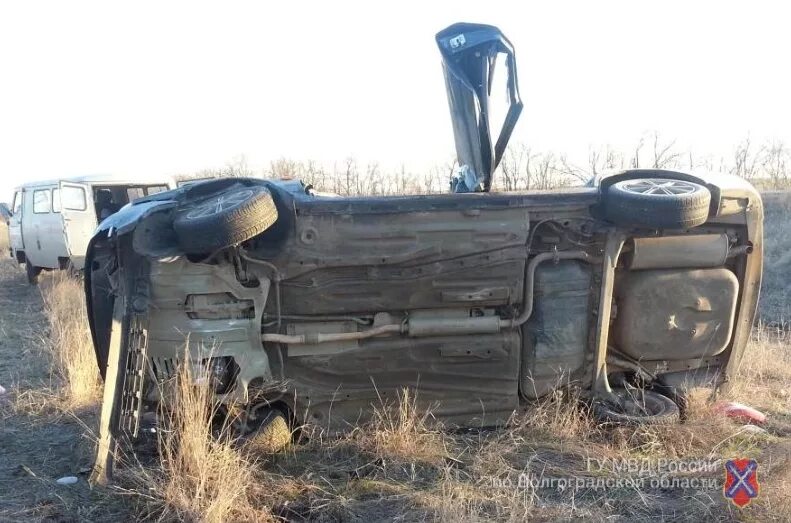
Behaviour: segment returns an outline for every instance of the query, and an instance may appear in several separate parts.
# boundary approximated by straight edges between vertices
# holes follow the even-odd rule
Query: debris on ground
[[[763,424],[766,420],[766,415],[754,408],[737,402],[720,402],[714,405],[714,411],[723,414],[728,417],[733,418],[750,423]]]
[[[75,484],[79,481],[77,477],[75,476],[66,476],[59,478],[56,482],[57,484],[62,485],[70,485]]]
[[[753,434],[764,434],[768,432],[767,430],[757,425],[746,424],[741,427],[742,432]]]

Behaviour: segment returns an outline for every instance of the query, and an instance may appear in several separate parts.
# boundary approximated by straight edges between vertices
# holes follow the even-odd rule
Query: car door
[[[15,192],[12,204],[12,214],[9,220],[9,240],[10,246],[14,254],[18,251],[24,251],[24,243],[22,233],[23,196],[25,195],[21,189]]]
[[[91,189],[89,185],[69,182],[60,182],[60,206],[67,251],[74,269],[82,269],[88,244],[93,233],[97,226],[96,214],[92,204]]]

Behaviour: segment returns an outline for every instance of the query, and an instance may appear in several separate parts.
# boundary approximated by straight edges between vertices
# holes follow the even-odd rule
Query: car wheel
[[[676,404],[679,409],[680,417],[681,421],[685,421],[689,404],[689,400],[687,392],[683,387],[670,386],[656,382],[652,382],[649,389],[668,398]]]
[[[604,213],[606,219],[618,225],[676,229],[691,228],[705,223],[708,217],[711,195],[708,189],[701,185],[683,180],[654,178],[643,178],[619,181],[608,188],[604,200]]]
[[[611,399],[597,399],[593,405],[593,415],[597,422],[608,424],[642,425],[674,423],[680,421],[679,407],[669,398],[653,391],[630,388],[613,389]]]
[[[277,209],[270,193],[264,186],[236,186],[227,190],[214,193],[181,211],[174,220],[173,227],[178,236],[179,246],[187,253],[205,253],[229,246],[238,244],[251,238],[264,231],[274,224],[278,216]]]
[[[252,450],[265,453],[272,453],[280,451],[289,446],[292,439],[292,434],[285,416],[280,410],[272,408],[262,408],[257,411],[255,420],[249,419],[247,424],[256,426],[250,435],[246,438],[248,447]]]
[[[39,276],[41,272],[41,268],[35,266],[28,261],[25,262],[25,267],[27,279],[29,284],[33,285],[37,285],[39,281]]]

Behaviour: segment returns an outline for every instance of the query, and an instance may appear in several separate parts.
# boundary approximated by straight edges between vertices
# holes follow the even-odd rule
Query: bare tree
[[[592,177],[608,170],[624,169],[624,158],[623,154],[614,149],[610,144],[604,146],[596,148],[589,148],[588,161],[587,169],[577,169]]]
[[[372,195],[385,194],[386,190],[387,190],[384,183],[383,174],[380,169],[378,162],[369,162],[366,166],[364,178],[359,184],[360,189],[360,193]]]
[[[420,191],[425,194],[448,192],[450,180],[457,165],[457,161],[455,158],[442,164],[434,164],[422,177]]]
[[[582,183],[586,183],[596,172],[591,172],[586,168],[580,167],[570,162],[568,158],[565,154],[560,154],[558,158],[556,169],[557,178],[554,182],[558,188],[559,187],[569,185],[572,180],[575,180]]]
[[[355,158],[350,156],[344,162],[344,168],[340,178],[336,177],[336,187],[335,192],[339,194],[348,195],[354,194],[357,189],[357,183],[359,176]]]
[[[522,151],[522,160],[521,164],[522,166],[521,170],[523,174],[521,182],[522,182],[522,187],[526,190],[532,190],[535,183],[533,169],[535,164],[535,160],[537,155],[533,153],[530,147],[525,144],[520,144]]]
[[[644,145],[644,139],[642,136],[633,151],[633,154],[631,158],[629,163],[631,168],[640,168],[640,152]]]
[[[659,132],[654,131],[653,136],[653,167],[660,169],[671,168],[678,167],[679,160],[681,153],[673,150],[676,143],[675,139],[666,143],[662,143]]]
[[[225,167],[221,170],[219,175],[223,177],[251,177],[256,176],[254,172],[248,165],[247,160],[245,155],[240,155],[226,163]]]
[[[730,172],[749,180],[754,178],[758,171],[759,161],[764,149],[763,145],[756,151],[752,151],[752,145],[750,137],[748,136],[739,144],[738,144],[734,153],[734,163]]]
[[[505,191],[512,191],[519,188],[519,181],[522,164],[524,160],[525,153],[530,153],[523,145],[523,144],[512,145],[507,148],[506,152],[501,161],[500,167],[502,174],[502,186]]]
[[[299,178],[301,173],[301,163],[299,162],[282,157],[271,162],[267,175],[272,178],[277,179],[288,179]]]
[[[181,173],[174,176],[175,180],[198,180],[211,178],[228,177],[256,177],[255,173],[248,165],[245,155],[240,155],[227,162],[225,166],[221,168],[215,168],[203,169],[190,173]]]
[[[785,146],[783,142],[775,141],[765,148],[761,163],[762,172],[768,179],[773,189],[780,189],[788,185],[789,178],[788,174],[789,154],[789,149]]]
[[[310,185],[321,191],[326,191],[330,190],[328,183],[326,169],[313,160],[308,160],[302,170],[302,179],[305,183]]]
[[[641,137],[631,152],[624,153],[608,145],[588,149],[587,163],[577,164],[566,154],[550,151],[536,152],[524,143],[513,142],[508,148],[494,178],[495,190],[544,190],[586,181],[591,177],[608,170],[649,166],[656,168],[675,168],[687,165],[691,168],[703,168],[712,172],[729,172],[745,178],[758,185],[779,189],[791,186],[791,149],[782,141],[773,141],[756,147],[749,136],[737,145],[731,158],[695,155],[691,150],[681,152],[677,149],[675,140],[663,141],[658,132]],[[382,168],[377,161],[368,162],[362,170],[353,155],[340,162],[334,163],[330,169],[313,160],[300,161],[282,157],[270,163],[264,174],[275,179],[299,179],[321,191],[345,195],[380,195],[448,192],[450,180],[457,165],[455,159],[434,166],[417,174],[411,171],[403,164],[391,171]],[[221,168],[205,169],[189,174],[176,175],[176,179],[192,179],[221,177],[256,176],[255,171],[249,167],[245,156],[237,156]]]

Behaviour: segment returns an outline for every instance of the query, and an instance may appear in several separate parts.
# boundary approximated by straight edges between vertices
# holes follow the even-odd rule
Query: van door
[[[50,188],[40,187],[35,187],[25,190],[24,197],[22,224],[23,232],[26,244],[25,254],[26,264],[40,268],[52,268],[52,263],[45,248],[46,238],[43,232],[46,228],[48,219],[51,214]]]
[[[60,264],[59,257],[66,257],[61,221],[59,216],[55,211],[52,200],[53,190],[51,186],[33,188],[33,215],[34,228],[36,236],[35,241],[37,250],[36,257],[30,259],[39,267],[53,269],[59,268]]]
[[[23,193],[24,194],[22,190],[17,190],[14,195],[12,205],[12,214],[9,220],[9,240],[13,255],[16,257],[17,251],[24,251],[24,245],[22,233]]]
[[[75,269],[83,269],[88,244],[97,226],[97,221],[91,198],[91,190],[89,185],[66,182],[60,182],[60,206],[66,245],[72,265]]]

